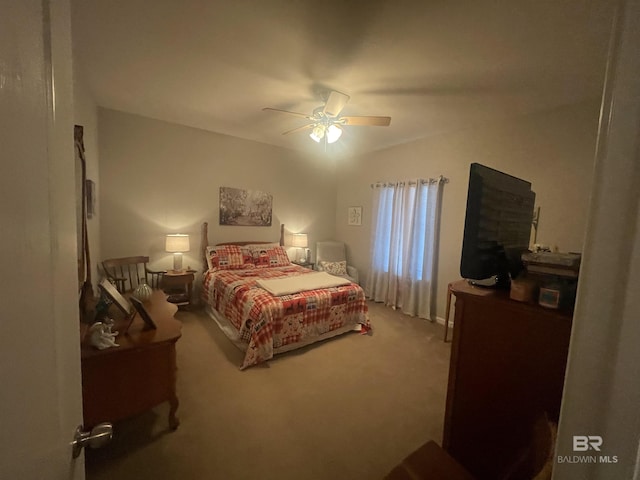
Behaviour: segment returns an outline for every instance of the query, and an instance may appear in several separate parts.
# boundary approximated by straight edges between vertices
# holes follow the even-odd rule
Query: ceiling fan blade
[[[294,133],[308,129],[310,129],[314,127],[314,124],[309,124],[287,131],[283,132],[282,135],[286,135]]]
[[[273,111],[278,112],[285,113],[308,119],[313,120],[313,117],[309,115],[301,113],[284,110],[266,107],[261,110],[266,111]]]
[[[344,116],[339,119],[344,125],[357,126],[389,126],[391,122],[391,117],[383,116]]]
[[[323,110],[324,114],[330,117],[337,117],[344,107],[349,100],[350,96],[340,92],[335,91],[331,91],[328,97]]]

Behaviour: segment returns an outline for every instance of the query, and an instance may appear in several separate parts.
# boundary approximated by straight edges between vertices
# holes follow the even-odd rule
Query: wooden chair
[[[143,281],[148,284],[151,288],[156,289],[161,288],[163,276],[167,271],[153,271],[148,268],[149,256],[135,256],[130,257],[107,259],[102,262],[102,266],[106,276],[116,287],[119,292],[124,293],[132,291]]]
[[[474,477],[449,454],[437,444],[433,441],[429,441],[408,456],[387,475],[383,480],[474,480]]]

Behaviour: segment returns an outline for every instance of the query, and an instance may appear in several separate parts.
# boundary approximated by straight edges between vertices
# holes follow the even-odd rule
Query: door
[[[72,460],[70,444],[76,428],[81,422],[81,401],[77,291],[75,201],[72,102],[70,17],[68,0],[0,0],[0,203],[0,342],[0,377],[2,384],[0,396],[0,479],[84,479],[84,462],[82,454],[77,460]]]
[[[620,1],[610,52],[607,80],[604,92],[596,153],[595,175],[589,217],[589,228],[585,240],[558,435],[556,457],[574,460],[558,462],[554,468],[554,479],[575,478],[598,480],[640,478],[640,379],[640,222],[640,94],[640,0]],[[587,435],[602,443],[597,447],[587,443],[586,450],[574,441]]]

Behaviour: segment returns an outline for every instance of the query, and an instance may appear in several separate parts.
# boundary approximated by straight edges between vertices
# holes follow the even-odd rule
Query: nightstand
[[[168,296],[167,301],[174,304],[187,307],[191,305],[193,285],[196,270],[190,270],[176,271],[170,270],[164,274],[162,282],[162,288]]]
[[[292,261],[293,264],[307,268],[313,270],[315,266],[315,262],[302,262]]]

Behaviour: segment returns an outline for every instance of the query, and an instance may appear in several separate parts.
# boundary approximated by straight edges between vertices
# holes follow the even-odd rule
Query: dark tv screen
[[[470,280],[478,280],[499,279],[498,283],[508,283],[510,278],[515,278],[522,269],[521,254],[529,248],[535,200],[535,194],[531,189],[531,183],[474,162],[470,167],[470,171],[464,231],[460,271],[463,278]]]

